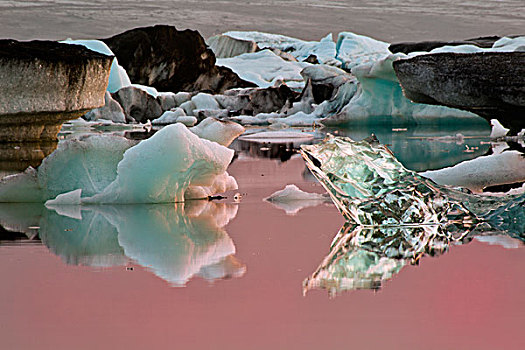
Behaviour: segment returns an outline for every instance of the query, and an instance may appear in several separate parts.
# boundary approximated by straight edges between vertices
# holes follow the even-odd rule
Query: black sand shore
[[[356,0],[342,1],[315,0],[289,1],[280,0],[240,2],[229,0],[218,1],[176,0],[141,1],[137,0],[107,1],[44,0],[40,1],[0,1],[0,37],[24,40],[35,39],[96,38],[107,37],[131,28],[161,23],[174,25],[179,29],[197,29],[205,37],[231,30],[256,30],[282,34],[309,40],[318,40],[329,32],[350,31],[390,42],[440,39],[445,40],[461,39],[486,35],[506,35],[522,33],[525,26],[525,13],[522,0],[496,0],[461,2],[442,0],[369,1],[365,3]]]

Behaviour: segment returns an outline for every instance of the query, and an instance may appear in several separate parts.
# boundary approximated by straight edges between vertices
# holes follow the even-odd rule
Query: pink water
[[[525,318],[524,280],[525,252],[524,248],[508,249],[477,242],[451,248],[450,252],[438,258],[423,258],[419,266],[408,266],[376,292],[364,290],[346,293],[330,299],[326,291],[316,290],[302,296],[302,281],[312,273],[328,251],[331,240],[343,223],[341,216],[332,205],[308,208],[291,217],[261,199],[291,182],[308,191],[322,191],[318,186],[302,179],[303,160],[295,158],[283,164],[274,160],[246,158],[233,162],[230,171],[237,179],[244,196],[237,215],[225,228],[237,247],[236,258],[247,266],[244,277],[208,282],[199,278],[191,280],[185,288],[173,288],[145,268],[135,265],[132,271],[123,266],[105,269],[67,265],[43,246],[0,246],[0,277],[3,281],[0,294],[0,349],[13,349],[318,349],[525,349],[525,336],[522,331]]]

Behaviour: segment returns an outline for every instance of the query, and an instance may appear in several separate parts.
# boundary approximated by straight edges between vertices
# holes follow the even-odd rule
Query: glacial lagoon
[[[487,123],[424,126],[391,125],[391,115],[375,120],[384,126],[318,127],[305,126],[282,130],[309,136],[276,141],[249,136],[257,132],[280,130],[283,125],[251,127],[228,147],[236,152],[227,170],[239,187],[211,200],[192,200],[185,203],[48,205],[41,203],[0,203],[0,276],[3,282],[0,297],[0,349],[354,349],[525,349],[522,325],[525,320],[524,281],[523,207],[495,205],[489,226],[471,219],[458,209],[450,219],[460,218],[463,226],[430,224],[401,227],[364,227],[347,222],[300,156],[300,146],[320,143],[328,134],[362,140],[373,135],[390,150],[403,167],[443,185],[457,185],[500,198],[503,193],[521,193],[525,179],[524,143],[514,138],[495,140]],[[5,38],[63,40],[105,38],[128,29],[160,23],[198,30],[206,38],[228,31],[254,30],[318,41],[332,32],[335,46],[338,33],[351,31],[390,43],[427,40],[459,40],[481,36],[522,34],[525,17],[522,0],[454,1],[328,1],[324,0],[247,2],[178,0],[136,1],[45,1],[0,1],[0,32]],[[37,166],[58,147],[56,142],[36,144],[0,144],[0,178]],[[121,126],[102,124],[94,128],[65,125],[59,135],[60,143],[78,137],[105,134],[127,135],[110,153],[115,167],[124,150],[155,133],[138,127],[120,131]],[[300,200],[278,197],[283,189]],[[371,107],[388,110],[387,105],[373,101]],[[291,184],[308,194],[296,191]]]
[[[0,221],[3,227],[0,247],[1,273],[5,282],[1,300],[2,345],[6,348],[98,348],[156,348],[172,346],[191,349],[228,348],[236,349],[347,348],[397,348],[519,349],[525,345],[520,328],[525,308],[522,296],[525,286],[521,274],[525,261],[525,251],[518,227],[511,228],[504,234],[479,234],[443,242],[438,248],[407,259],[379,254],[368,246],[358,246],[349,237],[374,237],[374,232],[353,232],[331,201],[284,203],[264,201],[271,194],[293,183],[306,192],[324,194],[324,190],[311,174],[298,152],[301,143],[318,143],[329,133],[361,140],[373,133],[408,170],[436,172],[443,168],[486,159],[499,154],[520,154],[512,140],[507,143],[490,141],[490,127],[456,128],[409,127],[405,128],[367,127],[356,128],[296,129],[312,136],[310,140],[271,143],[236,140],[230,147],[237,153],[227,172],[237,180],[239,190],[227,192],[226,199],[189,201],[175,204],[58,206],[52,209],[40,204],[3,204],[0,208]],[[509,164],[502,163],[482,173],[494,175],[486,180],[498,184],[502,178],[519,174],[507,174]],[[65,127],[61,138],[75,138],[76,131]],[[495,193],[509,190],[504,186],[493,185],[487,188]],[[524,165],[511,163],[515,173]],[[248,127],[247,134],[263,130]],[[418,235],[404,232],[404,238]]]

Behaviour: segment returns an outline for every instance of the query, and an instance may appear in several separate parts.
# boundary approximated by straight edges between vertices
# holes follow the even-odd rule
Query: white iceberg
[[[189,129],[192,132],[201,138],[219,143],[219,144],[227,147],[239,136],[245,132],[245,128],[239,124],[231,121],[224,121],[212,118],[207,118],[202,121],[196,126]]]
[[[481,193],[485,187],[512,183],[516,183],[525,181],[525,159],[521,152],[508,150],[501,152],[494,150],[494,154],[465,161],[454,166],[437,170],[427,171],[419,174],[441,185],[466,187],[474,192]]]
[[[214,96],[206,93],[199,93],[191,98],[191,100],[195,106],[195,109],[219,109],[221,108],[218,103],[215,99]]]
[[[66,141],[42,163],[38,170],[30,169],[24,173],[5,178],[0,183],[0,202],[44,202],[61,194],[82,189],[82,203],[155,203],[180,202],[192,197],[185,196],[185,191],[193,187],[198,188],[191,193],[213,193],[215,189],[225,191],[238,188],[235,180],[224,172],[232,160],[234,151],[215,142],[203,139],[188,130],[184,125],[177,123],[164,128],[151,137],[134,146],[135,142],[119,136],[109,135],[95,135]]]
[[[184,117],[187,115],[186,114],[182,108],[178,107],[177,107],[172,110],[166,111],[158,118],[154,119],[151,123],[154,125],[166,125],[176,123],[180,117]]]
[[[349,32],[343,32],[339,34],[336,46],[336,59],[342,63],[342,68],[349,70],[360,65],[378,61],[391,53],[388,50],[389,43],[384,42],[368,37]]]
[[[264,50],[257,52],[244,54],[231,58],[217,59],[216,65],[228,67],[243,79],[253,83],[262,88],[267,88],[283,82],[293,89],[302,89],[305,83],[300,73],[302,69],[309,65],[308,63],[298,62],[292,62],[286,61],[269,50]]]
[[[336,53],[336,44],[333,40],[331,33],[319,41],[306,41],[282,35],[251,31],[232,31],[222,34],[237,39],[251,41],[255,42],[260,49],[277,49],[289,53],[299,61],[303,61],[311,55],[316,56],[318,61],[323,64],[340,65],[335,59]]]

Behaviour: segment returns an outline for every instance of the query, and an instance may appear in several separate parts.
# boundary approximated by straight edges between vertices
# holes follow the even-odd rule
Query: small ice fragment
[[[490,138],[494,139],[506,136],[508,132],[510,129],[503,127],[501,123],[496,119],[491,119],[490,124],[491,122],[492,128],[492,132],[491,130]]]
[[[80,208],[81,201],[81,197],[82,189],[78,189],[73,191],[65,193],[59,195],[54,199],[49,200],[45,202],[45,207],[48,209],[55,210],[58,215],[64,216],[73,218],[78,220],[82,220],[81,207]]]
[[[302,209],[308,207],[320,205],[327,200],[327,197],[317,193],[310,193],[300,190],[295,184],[289,184],[283,189],[276,192],[263,200],[265,200],[284,210],[287,215],[294,215]]]
[[[520,240],[504,235],[494,235],[492,236],[477,236],[474,238],[478,241],[489,244],[490,245],[499,245],[507,249],[516,249],[522,246],[523,244]]]
[[[81,197],[82,189],[77,189],[66,193],[60,194],[54,199],[51,199],[45,202],[46,207],[56,205],[77,205],[81,204]]]

